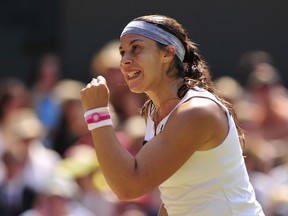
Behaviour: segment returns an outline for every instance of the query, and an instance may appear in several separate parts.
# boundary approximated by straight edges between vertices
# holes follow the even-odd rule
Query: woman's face
[[[139,35],[133,34],[129,34],[124,36],[120,39],[120,51],[121,57],[120,68],[127,83],[129,87],[132,92],[139,93],[151,91],[159,89],[163,75],[163,62],[165,54],[165,50],[159,48],[159,47],[155,41]]]

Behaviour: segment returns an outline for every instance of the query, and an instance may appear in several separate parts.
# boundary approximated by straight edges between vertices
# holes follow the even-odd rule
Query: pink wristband
[[[110,112],[95,112],[91,114],[86,116],[85,119],[87,124],[96,123],[97,123],[104,120],[111,119],[111,117],[109,113]]]
[[[107,107],[99,107],[101,108],[97,108],[90,110],[86,111],[84,115],[85,120],[90,131],[92,130],[100,127],[112,125],[112,120],[109,112],[109,108]]]

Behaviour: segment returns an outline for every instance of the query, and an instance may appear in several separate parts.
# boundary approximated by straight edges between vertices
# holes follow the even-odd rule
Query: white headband
[[[182,43],[177,37],[166,31],[155,25],[148,23],[144,21],[131,21],[124,29],[121,34],[120,38],[125,35],[130,34],[138,34],[156,41],[162,44],[167,45],[173,45],[176,49],[176,54],[178,58],[182,61],[184,60],[185,53],[185,49]]]

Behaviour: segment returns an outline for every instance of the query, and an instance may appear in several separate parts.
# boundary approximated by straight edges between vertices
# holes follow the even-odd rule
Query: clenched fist
[[[93,78],[91,82],[87,84],[86,88],[82,89],[81,92],[81,98],[84,111],[87,111],[95,108],[102,107],[107,107],[108,105],[110,93],[108,88],[106,82],[105,78],[102,76],[98,76],[97,78]]]

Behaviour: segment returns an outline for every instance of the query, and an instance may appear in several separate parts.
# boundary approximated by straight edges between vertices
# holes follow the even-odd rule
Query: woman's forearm
[[[118,140],[113,128],[109,126],[110,127],[103,127],[92,131],[92,135],[94,143],[97,156],[103,173],[108,183],[111,188],[120,199],[132,199],[137,197],[143,195],[144,192],[139,191],[136,186],[138,186],[135,184],[141,181],[136,182],[137,174],[136,166],[135,165],[136,161],[135,159]]]

